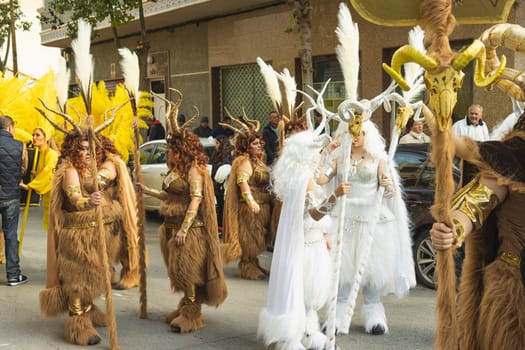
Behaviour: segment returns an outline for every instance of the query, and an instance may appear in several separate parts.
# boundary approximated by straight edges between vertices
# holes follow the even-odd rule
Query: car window
[[[398,166],[399,173],[405,188],[411,187],[412,188],[424,188],[433,187],[435,170],[433,165],[428,158],[426,154],[417,152],[412,153],[404,152],[397,152],[395,156],[395,160]]]
[[[149,164],[151,157],[156,147],[156,145],[154,144],[150,144],[146,145],[143,145],[140,149],[140,163],[143,164]]]
[[[167,146],[165,143],[158,143],[154,153],[151,159],[150,165],[151,164],[162,164],[166,163],[167,158],[166,154],[166,150]]]

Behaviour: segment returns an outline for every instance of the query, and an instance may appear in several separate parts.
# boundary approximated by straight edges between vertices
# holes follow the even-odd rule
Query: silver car
[[[145,143],[140,146],[140,156],[141,170],[143,178],[143,184],[148,187],[159,190],[162,188],[162,183],[164,178],[168,172],[167,163],[166,165],[167,157],[166,152],[167,144],[165,139],[161,139],[157,140],[151,141]],[[144,206],[146,211],[158,211],[160,200],[154,197],[148,195],[144,195]],[[215,139],[211,138],[201,138],[200,140],[204,147],[206,153],[210,159],[215,149]],[[206,165],[211,173],[211,164]]]

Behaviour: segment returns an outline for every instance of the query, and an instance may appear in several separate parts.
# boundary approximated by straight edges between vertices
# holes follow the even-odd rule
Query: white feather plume
[[[119,53],[122,58],[120,62],[120,66],[125,80],[125,85],[127,90],[129,94],[137,99],[139,98],[139,93],[140,71],[138,57],[135,52],[133,52],[127,48],[118,49]]]
[[[256,60],[260,68],[261,73],[265,81],[266,85],[266,89],[269,96],[273,104],[276,111],[281,102],[281,96],[277,74],[270,64],[267,65],[259,56]]]
[[[358,79],[359,65],[359,33],[357,24],[353,22],[349,9],[344,3],[341,3],[339,7],[338,20],[339,24],[335,31],[339,40],[339,44],[336,49],[337,57],[343,73],[346,92],[346,98],[357,100]]]
[[[65,58],[59,55],[58,70],[56,74],[55,86],[57,93],[57,98],[59,106],[62,111],[65,111],[67,101],[68,97],[68,93],[70,78],[70,71],[67,67],[67,64]]]
[[[411,103],[415,102],[414,99],[418,97],[425,88],[423,81],[423,76],[424,70],[419,64],[413,63],[406,63],[404,66],[404,78],[407,83],[411,88],[407,91],[403,91],[403,96],[407,103]],[[424,30],[419,26],[415,26],[409,33],[408,41],[410,45],[420,52],[425,53],[426,51],[424,45]]]
[[[283,84],[286,100],[282,103],[286,102],[288,109],[288,115],[291,119],[295,105],[297,90],[297,85],[294,77],[292,77],[288,69],[284,68],[283,72],[277,75]]]
[[[82,93],[87,98],[87,103],[91,97],[91,88],[93,73],[93,59],[90,51],[91,25],[83,20],[78,20],[78,28],[77,37],[71,44],[75,57],[75,65],[76,75],[80,82]]]

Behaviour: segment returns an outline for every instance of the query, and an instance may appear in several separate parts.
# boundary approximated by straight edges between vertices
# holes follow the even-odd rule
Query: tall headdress
[[[165,116],[167,127],[166,139],[168,143],[176,137],[184,137],[185,131],[195,121],[199,118],[199,109],[195,106],[193,106],[195,113],[190,119],[186,121],[181,125],[179,125],[178,118],[178,113],[181,103],[182,105],[183,94],[178,90],[174,88],[169,88],[170,91],[174,91],[178,96],[178,99],[174,102],[163,97],[163,96],[156,94],[154,95],[165,101],[168,105],[167,110],[166,108]]]

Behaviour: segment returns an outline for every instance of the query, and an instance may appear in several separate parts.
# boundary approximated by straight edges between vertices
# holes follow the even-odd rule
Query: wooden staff
[[[105,228],[104,227],[102,208],[99,204],[95,209],[96,217],[96,226],[99,236],[101,248],[99,252],[105,274],[106,308],[106,316],[108,325],[110,349],[115,350],[119,349],[117,334],[117,328],[112,299],[112,294],[111,273],[107,251]],[[94,183],[94,191],[98,193],[99,189],[97,178],[96,149],[96,145],[95,132],[91,126],[88,133],[88,142],[89,140],[91,159],[90,170]]]
[[[147,310],[146,266],[146,255],[145,232],[144,228],[145,216],[144,201],[143,194],[136,191],[137,209],[137,218],[139,245],[139,258],[140,280],[139,288],[140,294],[140,301],[139,299],[140,307],[139,318],[144,319],[148,319]],[[134,114],[134,120],[133,124],[134,130],[134,165],[135,183],[143,183],[143,179],[141,171],[140,158],[140,151],[139,147],[140,143],[140,137],[139,122],[136,110],[136,103],[135,98],[131,98],[131,102]]]

